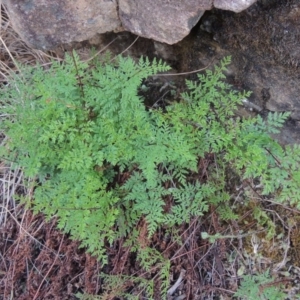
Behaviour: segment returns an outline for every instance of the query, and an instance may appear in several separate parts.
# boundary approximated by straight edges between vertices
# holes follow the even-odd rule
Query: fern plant
[[[234,295],[235,296],[242,300],[258,300],[256,299],[265,300],[271,300],[284,299],[287,295],[280,290],[280,282],[276,284],[276,281],[269,274],[269,270],[264,273],[255,275],[244,275],[240,286],[238,290]]]
[[[101,260],[106,263],[105,243],[111,243],[120,237],[128,237],[128,243],[134,252],[134,239],[139,235],[137,225],[141,218],[146,218],[148,238],[161,226],[168,228],[189,221],[192,216],[202,216],[208,209],[209,204],[217,205],[222,219],[230,219],[236,217],[227,205],[229,196],[226,190],[225,171],[228,166],[245,178],[260,178],[265,194],[279,191],[277,201],[286,201],[299,206],[299,168],[300,156],[299,147],[283,148],[268,135],[276,132],[289,115],[285,113],[270,114],[266,121],[260,117],[244,120],[233,117],[238,104],[250,93],[237,93],[223,81],[226,65],[230,63],[230,58],[225,58],[214,70],[198,76],[198,82],[186,81],[188,92],[183,93],[180,101],[175,101],[164,109],[146,109],[137,91],[143,79],[158,72],[165,72],[170,68],[160,61],[149,62],[148,58],[142,58],[136,63],[130,58],[119,57],[115,63],[93,61],[91,65],[81,62],[75,52],[62,63],[55,63],[47,70],[41,67],[25,68],[11,80],[1,95],[2,117],[1,130],[7,137],[6,146],[1,148],[1,155],[24,169],[25,175],[35,179],[33,199],[27,200],[36,212],[43,212],[48,219],[54,216],[58,217],[58,227],[67,232]],[[216,161],[206,182],[195,179],[198,173],[198,160],[209,153],[215,155]]]

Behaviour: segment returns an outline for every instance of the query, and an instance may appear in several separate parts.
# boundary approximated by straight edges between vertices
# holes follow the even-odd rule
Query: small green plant
[[[156,273],[151,279],[146,279],[140,276],[110,275],[102,273],[100,276],[103,281],[103,290],[102,296],[93,298],[93,296],[79,294],[75,295],[80,299],[104,299],[111,299],[115,297],[123,297],[124,299],[139,300],[141,295],[147,299],[154,299],[155,289],[155,282],[159,282],[159,292],[163,300],[166,296],[169,285],[169,278],[170,274],[169,270],[170,266],[170,261],[166,259],[156,250],[149,247],[141,248],[136,246],[136,249],[131,249],[136,251],[137,255],[137,260],[142,270],[150,274]]]
[[[264,273],[255,275],[244,275],[240,286],[238,290],[234,295],[242,300],[273,300],[284,299],[287,295],[280,291],[280,282],[276,283],[276,280],[269,275],[269,270]]]
[[[208,209],[209,205],[215,205],[223,221],[237,217],[228,206],[230,197],[226,189],[226,169],[233,169],[243,179],[260,179],[263,195],[274,194],[277,202],[286,202],[300,207],[300,150],[299,146],[282,147],[270,137],[270,133],[276,133],[288,117],[288,113],[270,113],[265,121],[259,116],[252,119],[235,118],[234,110],[249,93],[237,93],[223,81],[225,68],[230,62],[230,58],[225,58],[214,70],[198,76],[199,82],[186,81],[187,91],[181,95],[181,99],[163,108],[147,109],[137,91],[145,77],[170,69],[163,63],[142,58],[136,63],[130,58],[118,57],[115,63],[94,61],[89,65],[80,61],[74,52],[62,63],[55,63],[47,70],[41,67],[22,68],[22,73],[15,75],[4,89],[0,99],[2,110],[0,130],[6,137],[6,145],[0,149],[1,156],[23,168],[26,176],[35,179],[33,198],[26,201],[36,212],[43,212],[47,218],[58,217],[58,228],[67,232],[103,262],[107,261],[105,246],[121,237],[127,239],[126,243],[137,255],[143,268],[147,270],[155,263],[161,264],[159,276],[168,280],[168,267],[149,247],[140,252],[135,245],[140,235],[139,222],[145,220],[147,236],[151,237],[159,227],[167,229],[190,221],[191,217],[202,216]],[[212,154],[216,160],[209,168],[209,175],[206,180],[199,180],[198,161]]]
[[[101,296],[96,296],[87,294],[83,294],[79,293],[75,294],[76,297],[81,300],[104,300],[115,299],[116,297],[124,299],[133,300],[140,300],[140,294],[142,293],[146,299],[153,299],[153,283],[151,280],[147,280],[141,277],[137,277],[121,275],[113,275],[101,274],[101,277],[103,280],[104,291],[102,292]],[[129,288],[130,292],[126,292]],[[132,290],[134,287],[134,293]]]

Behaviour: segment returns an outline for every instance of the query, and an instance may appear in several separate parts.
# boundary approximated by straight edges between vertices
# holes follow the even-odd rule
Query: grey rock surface
[[[169,44],[174,44],[181,40],[188,35],[190,31],[199,20],[205,11],[216,7],[221,9],[239,12],[245,9],[257,0],[153,0],[149,1],[139,0],[53,0],[49,1],[45,0],[4,0],[1,2],[5,5],[14,29],[26,43],[35,48],[47,50],[55,47],[60,44],[86,40],[98,34],[113,31],[126,30],[138,35],[161,42]]]
[[[219,9],[226,10],[234,11],[234,12],[238,13],[246,9],[258,0],[214,0],[214,7]]]
[[[91,0],[33,0],[3,0],[2,2],[6,8],[11,22],[14,29],[26,43],[35,48],[42,49],[50,49],[60,44],[69,42],[86,40],[92,37],[96,34],[114,30],[121,25],[118,17],[116,0],[99,0],[95,1]]]
[[[212,9],[212,0],[187,0],[183,1],[173,0],[154,0],[150,1],[130,0],[120,0],[119,5],[119,14],[123,27],[127,30],[138,35],[169,44],[173,44],[181,40],[186,36],[199,20],[206,10]]]

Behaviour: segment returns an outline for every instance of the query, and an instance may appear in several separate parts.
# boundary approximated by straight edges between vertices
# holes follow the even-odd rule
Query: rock
[[[11,22],[14,29],[26,43],[35,48],[42,49],[51,49],[60,44],[69,42],[86,40],[92,37],[96,34],[114,30],[121,25],[120,21],[118,17],[116,0],[99,0],[95,1],[91,0],[53,0],[49,1],[45,0],[3,0],[2,2],[6,8]]]
[[[205,11],[212,8],[212,0],[186,0],[184,1],[172,0],[167,1],[163,0],[139,1],[133,0],[119,0],[119,14],[123,27],[127,30],[140,36],[150,38],[163,43],[172,44],[176,43],[185,37],[199,20]]]
[[[258,0],[214,0],[214,7],[219,9],[226,10],[234,11],[234,12],[238,13],[246,9]]]
[[[123,30],[123,27],[134,34],[168,44],[174,44],[181,40],[188,35],[190,31],[199,20],[205,11],[216,7],[227,10],[231,10],[238,12],[246,8],[257,0],[153,0],[149,1],[137,0],[99,0],[95,1],[91,0],[54,0],[50,1],[44,0],[3,0],[2,2],[7,9],[12,25],[15,30],[26,43],[35,48],[47,50],[55,47],[60,44],[86,40],[98,34],[113,31]]]
[[[181,40],[186,36],[199,20],[206,10],[210,10],[214,7],[226,10],[231,10],[235,12],[241,12],[258,0],[185,0],[181,1],[175,0],[154,0],[148,1],[126,0],[119,0],[119,14],[123,27],[127,30],[135,34],[161,42],[169,44],[174,44]]]

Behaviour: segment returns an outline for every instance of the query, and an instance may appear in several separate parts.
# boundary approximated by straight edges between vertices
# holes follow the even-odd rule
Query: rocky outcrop
[[[12,23],[13,27],[23,40],[33,47],[41,49],[49,49],[53,48],[59,44],[86,40],[98,33],[120,30],[126,30],[141,36],[165,43],[172,44],[176,43],[185,37],[199,20],[205,11],[215,7],[236,12],[241,12],[257,0],[153,0],[149,1],[139,0],[50,0],[3,0],[2,2],[6,7]]]

